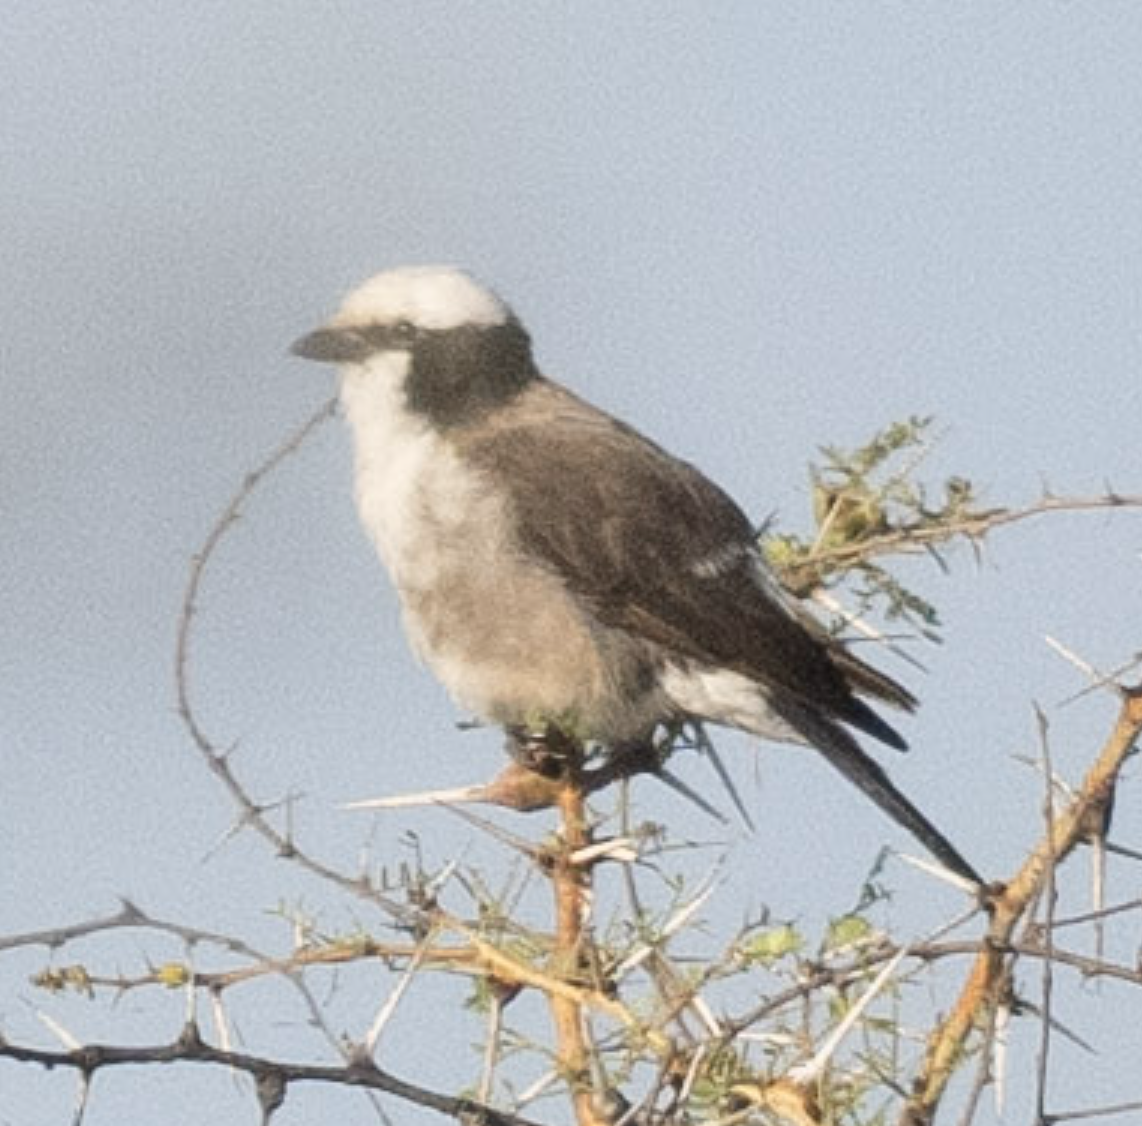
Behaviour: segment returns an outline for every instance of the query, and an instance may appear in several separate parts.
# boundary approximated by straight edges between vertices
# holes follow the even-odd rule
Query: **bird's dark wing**
[[[558,573],[604,624],[626,630],[709,667],[732,669],[766,687],[769,705],[834,766],[951,869],[978,883],[979,875],[939,830],[905,797],[841,724],[850,724],[902,749],[904,740],[855,695],[858,691],[910,709],[916,702],[906,690],[851,655],[793,607],[763,570],[749,521],[734,502],[693,467],[674,458],[628,428],[546,381],[533,384],[517,401],[458,440],[465,455],[509,498],[522,547]]]
[[[734,502],[691,465],[674,458],[640,435],[549,383],[541,382],[468,441],[466,451],[511,499],[521,546],[551,566],[608,626],[624,629],[702,664],[731,669],[840,721],[853,724],[894,746],[904,746],[900,737],[853,694],[860,691],[906,708],[915,702],[905,690],[843,650],[787,601],[762,566],[750,522]]]

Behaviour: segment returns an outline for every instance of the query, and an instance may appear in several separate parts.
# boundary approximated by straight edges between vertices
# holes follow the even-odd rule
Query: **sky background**
[[[171,650],[189,560],[241,478],[333,391],[333,375],[285,352],[370,273],[405,262],[458,262],[497,287],[530,327],[543,369],[706,469],[753,515],[804,530],[810,521],[807,464],[821,443],[855,446],[891,419],[931,413],[943,438],[925,469],[971,476],[989,503],[1024,504],[1042,492],[1142,491],[1142,80],[1142,9],[1135,3],[553,3],[246,0],[242,4],[48,0],[8,7],[0,50],[0,670],[0,934],[106,915],[125,894],[156,915],[239,934],[281,951],[290,937],[274,908],[300,904],[332,928],[380,921],[299,876],[246,834],[217,850],[234,816],[175,717]],[[456,731],[457,710],[404,647],[394,598],[351,510],[347,435],[329,424],[255,496],[208,577],[196,639],[194,685],[202,717],[262,799],[299,791],[302,840],[351,869],[368,833],[377,858],[398,865],[416,831],[434,864],[461,853],[502,866],[496,852],[447,815],[346,815],[345,799],[486,780],[501,761],[498,735]],[[1108,729],[1115,705],[1099,696],[1058,708],[1083,683],[1043,642],[1049,633],[1105,668],[1140,648],[1142,519],[1126,512],[1046,519],[996,534],[978,567],[962,549],[947,576],[933,567],[907,569],[943,611],[946,643],[923,653],[927,676],[883,658],[925,701],[893,776],[987,874],[1009,873],[1039,828],[1039,783],[1012,755],[1035,753],[1034,701],[1048,710],[1056,766],[1074,778]],[[641,811],[696,839],[730,839],[720,918],[765,905],[808,924],[849,907],[880,845],[914,846],[811,754],[722,739],[759,829],[721,828],[649,781],[639,788]],[[55,1047],[36,1011],[50,1012],[82,1039],[170,1039],[183,1018],[180,996],[130,995],[117,1005],[43,997],[25,982],[46,958],[42,949],[0,959],[0,1032]],[[1064,1016],[1100,1053],[1058,1048],[1058,1105],[1139,1097],[1137,997],[1108,988],[1071,993]],[[254,1122],[253,1100],[227,1077],[183,1070],[100,1077],[86,1124]],[[426,984],[383,1058],[406,1077],[452,1090],[475,1077],[478,1022],[424,1020],[456,1000]],[[32,1126],[68,1120],[72,1080],[0,1061],[0,1123]],[[268,989],[234,999],[252,1048],[321,1056],[295,1005]],[[895,863],[893,919],[906,935],[955,912],[956,894]],[[358,1093],[296,1090],[276,1123],[377,1121]],[[182,948],[122,934],[58,956],[128,973]],[[376,970],[331,1019],[357,1037],[392,981]],[[1118,805],[1119,837],[1142,844],[1142,818],[1129,783]],[[1011,1062],[1025,1095],[1037,1031],[1029,1028]],[[1138,869],[1114,865],[1111,899],[1137,894]],[[714,784],[697,760],[677,767],[693,786]],[[430,1121],[395,1105],[399,1122]],[[520,832],[545,826],[503,815]]]

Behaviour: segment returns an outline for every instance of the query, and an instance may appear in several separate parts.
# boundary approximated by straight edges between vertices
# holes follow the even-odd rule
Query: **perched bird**
[[[341,365],[340,398],[355,446],[355,495],[358,512],[396,586],[410,642],[460,704],[485,720],[516,730],[541,730],[550,723],[571,736],[617,749],[647,743],[658,725],[693,720],[739,728],[765,738],[811,745],[951,869],[979,883],[972,866],[895,786],[846,729],[852,726],[900,750],[906,743],[859,696],[911,710],[916,702],[909,692],[847,651],[784,594],[762,560],[750,521],[729,497],[695,468],[539,373],[527,332],[505,302],[466,273],[450,267],[405,267],[378,274],[350,294],[332,320],[292,345],[296,356]]]

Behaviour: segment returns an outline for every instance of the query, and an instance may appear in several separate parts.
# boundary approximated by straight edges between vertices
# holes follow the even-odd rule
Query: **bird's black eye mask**
[[[411,354],[412,362],[405,386],[407,407],[442,428],[464,424],[511,399],[538,375],[533,361],[529,336],[516,319],[512,318],[500,325],[463,325],[449,329],[423,329],[405,321],[392,324],[319,328],[295,342],[290,351],[301,358],[330,363],[359,363],[382,351],[404,351]]]
[[[406,399],[409,409],[426,417],[438,427],[446,428],[470,422],[509,401],[538,376],[532,357],[529,336],[513,317],[502,325],[483,326],[467,325],[444,331],[419,332],[412,350],[412,365],[406,384]]]

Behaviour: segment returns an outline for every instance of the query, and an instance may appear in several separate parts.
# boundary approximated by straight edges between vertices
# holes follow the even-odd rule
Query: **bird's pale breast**
[[[355,496],[360,517],[401,596],[405,626],[411,645],[462,706],[491,722],[537,724],[551,718],[576,727],[587,737],[620,739],[640,734],[653,721],[614,674],[627,663],[612,650],[617,641],[589,618],[555,573],[530,561],[516,544],[512,516],[503,499],[447,438],[404,410],[399,398],[404,357],[390,353],[346,372],[340,396],[355,438]]]

